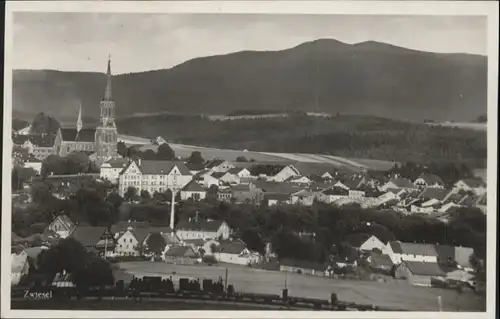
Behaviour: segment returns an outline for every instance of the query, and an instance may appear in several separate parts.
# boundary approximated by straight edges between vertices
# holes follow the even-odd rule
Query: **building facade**
[[[188,184],[192,180],[193,176],[184,163],[179,161],[152,161],[139,159],[137,162],[133,161],[128,164],[119,175],[119,195],[123,197],[129,187],[134,187],[139,195],[141,191],[145,190],[152,194],[156,192],[164,192],[168,189],[178,191]]]

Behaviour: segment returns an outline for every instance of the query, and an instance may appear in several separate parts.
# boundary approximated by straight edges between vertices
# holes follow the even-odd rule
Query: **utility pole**
[[[225,291],[227,294],[228,279],[228,268],[226,268],[225,271]]]

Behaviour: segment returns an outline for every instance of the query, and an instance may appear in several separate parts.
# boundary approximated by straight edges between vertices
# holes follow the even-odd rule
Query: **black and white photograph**
[[[496,286],[497,100],[498,88],[498,2],[259,1],[149,2],[134,1],[6,2],[2,230],[2,317],[199,317],[357,317],[494,318]]]

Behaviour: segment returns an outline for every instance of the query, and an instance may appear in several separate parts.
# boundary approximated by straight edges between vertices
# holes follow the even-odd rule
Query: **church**
[[[117,150],[117,145],[118,135],[115,120],[115,103],[112,97],[112,86],[111,63],[110,58],[108,61],[106,80],[106,85],[103,98],[100,103],[100,124],[95,128],[83,128],[81,116],[81,106],[76,127],[72,128],[60,128],[57,133],[54,144],[56,152],[59,156],[66,156],[75,151],[82,151],[91,154],[91,158],[100,164],[110,159],[118,157]]]

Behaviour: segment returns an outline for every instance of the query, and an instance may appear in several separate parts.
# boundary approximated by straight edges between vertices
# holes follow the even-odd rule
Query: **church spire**
[[[104,99],[106,101],[111,101],[112,99],[112,88],[111,77],[112,79],[111,70],[111,64],[110,60],[111,56],[109,54],[108,61],[107,72],[106,76],[107,80],[106,85]]]

